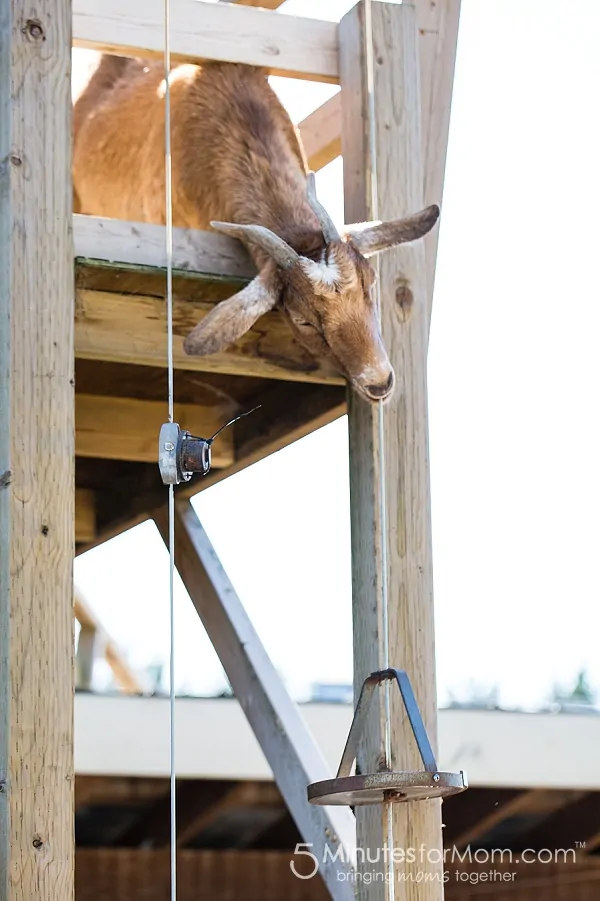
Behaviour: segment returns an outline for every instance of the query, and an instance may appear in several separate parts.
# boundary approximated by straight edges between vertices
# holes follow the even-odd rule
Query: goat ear
[[[433,205],[411,216],[387,222],[367,223],[356,225],[347,226],[345,230],[347,236],[364,256],[368,256],[400,244],[410,242],[422,237],[428,233],[436,223],[439,217],[439,209],[438,205]]]
[[[227,300],[221,302],[200,322],[184,340],[184,351],[189,355],[206,356],[223,350],[230,346],[249,330],[259,317],[275,307],[279,300],[279,286],[276,273],[270,266],[267,271],[264,270],[257,276],[242,290]]]

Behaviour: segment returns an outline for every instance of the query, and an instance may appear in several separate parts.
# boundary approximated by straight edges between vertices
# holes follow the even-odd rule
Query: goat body
[[[365,256],[425,234],[435,223],[439,212],[436,206],[407,219],[368,225],[341,237],[318,202],[308,175],[305,155],[296,128],[269,85],[267,70],[237,64],[211,62],[202,66],[180,65],[170,74],[173,225],[202,230],[212,226],[243,240],[260,271],[253,283],[217,306],[194,330],[183,345],[190,354],[211,354],[233,343],[265,312],[279,305],[287,315],[297,340],[315,355],[330,359],[371,402],[390,396],[394,375],[381,341],[378,318],[370,292],[375,272]],[[165,71],[158,63],[104,56],[74,106],[74,211],[111,218],[164,224],[165,172]]]

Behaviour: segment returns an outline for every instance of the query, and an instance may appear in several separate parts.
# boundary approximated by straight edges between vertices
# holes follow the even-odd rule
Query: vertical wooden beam
[[[382,544],[387,541],[389,592],[388,640],[390,665],[408,671],[432,745],[436,748],[436,701],[426,377],[428,316],[425,250],[423,241],[382,254],[379,264],[383,336],[396,371],[397,385],[393,399],[384,408],[385,475],[380,472],[378,410],[350,393],[349,406],[355,692],[367,675],[384,665],[384,628],[381,595]],[[394,218],[421,208],[423,200],[419,67],[415,10],[410,4],[371,3],[374,63],[376,164],[379,218]],[[365,7],[363,1],[343,18],[340,29],[346,221],[361,221],[372,217],[370,194],[370,135],[367,78]],[[437,901],[442,897],[441,834],[440,801],[430,801],[393,807],[394,846],[402,850],[415,849],[414,862],[396,863],[396,901]],[[369,852],[372,861],[380,851],[379,863],[363,862],[365,871],[385,870],[386,823],[384,807],[356,808],[358,861]],[[392,768],[400,770],[423,769],[397,693],[392,690]],[[379,771],[384,759],[383,714],[381,706],[374,716],[359,764],[361,773]],[[358,882],[358,897],[379,900],[387,896],[384,881]],[[380,479],[384,478],[388,533],[380,534]]]
[[[419,42],[421,82],[421,109],[424,185],[423,201],[425,205],[442,203],[458,33],[460,16],[461,0],[415,0]],[[429,311],[431,317],[439,232],[437,228],[425,238]]]
[[[71,0],[0,0],[0,898],[4,901],[69,901],[73,896],[73,683],[72,561],[74,548],[74,356],[73,333],[74,310],[71,179]]]

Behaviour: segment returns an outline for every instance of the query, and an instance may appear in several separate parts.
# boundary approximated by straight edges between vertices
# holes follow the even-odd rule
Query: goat
[[[266,312],[277,307],[285,312],[297,340],[314,357],[328,359],[363,397],[372,402],[388,399],[394,388],[394,374],[382,341],[376,305],[371,293],[376,275],[368,257],[387,248],[422,237],[435,225],[440,212],[436,205],[398,221],[348,226],[342,236],[318,200],[298,133],[268,82],[268,71],[240,64],[208,63],[201,66],[179,65],[170,74],[172,131],[173,225],[195,229],[215,228],[245,243],[259,274],[238,293],[217,305],[187,336],[183,346],[189,355],[210,355],[232,345]],[[135,221],[164,223],[164,71],[159,63],[104,56],[74,107],[74,207],[77,212]]]

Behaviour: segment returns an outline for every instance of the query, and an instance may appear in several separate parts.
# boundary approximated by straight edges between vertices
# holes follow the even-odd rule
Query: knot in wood
[[[39,835],[35,835],[32,842],[33,847],[37,850],[38,850],[43,847],[43,842],[40,836]]]
[[[395,295],[402,322],[406,322],[410,316],[414,300],[414,296],[408,281],[403,281],[397,285]]]
[[[46,38],[44,29],[41,22],[37,19],[28,19],[23,30],[28,39],[36,43],[43,42]]]

